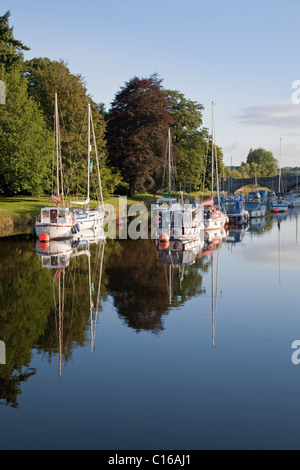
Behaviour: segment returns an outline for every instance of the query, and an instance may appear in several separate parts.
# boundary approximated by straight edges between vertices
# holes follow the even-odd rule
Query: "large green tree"
[[[173,118],[173,123],[172,127],[174,143],[178,149],[179,156],[176,167],[177,189],[181,188],[186,189],[203,189],[204,180],[210,181],[211,173],[211,140],[207,129],[203,127],[202,122],[204,106],[199,103],[186,98],[180,91],[166,90],[169,103],[169,110],[170,114]]]
[[[160,188],[166,152],[168,129],[172,121],[168,111],[168,101],[161,84],[162,80],[155,74],[147,78],[141,78],[135,77],[125,84],[116,95],[107,117],[107,138],[109,158],[112,165],[119,169],[123,177],[130,187],[131,196],[134,196],[136,190],[149,190],[154,192]]]
[[[20,41],[14,38],[13,31],[13,27],[9,26],[10,11],[7,11],[4,15],[0,17],[0,62],[5,68],[8,72],[13,66],[20,65],[23,61],[23,51],[27,51],[31,49],[25,45]]]
[[[254,150],[251,148],[248,154],[246,163],[252,166],[251,176],[253,176],[253,168],[257,167],[256,168],[258,176],[272,177],[277,174],[278,163],[271,152],[264,149],[260,147],[260,148]]]
[[[115,175],[106,164],[105,120],[103,114],[103,107],[95,103],[88,94],[83,77],[79,74],[72,74],[69,69],[67,63],[63,61],[53,61],[48,58],[37,58],[25,62],[23,66],[23,75],[27,78],[29,93],[35,101],[39,103],[44,113],[49,129],[54,130],[54,102],[55,92],[57,92],[59,105],[59,111],[61,134],[61,141],[64,171],[64,185],[66,193],[73,194],[77,192],[86,192],[87,176],[87,139],[88,127],[87,104],[91,103],[92,113],[101,171],[102,183],[104,191],[114,185]],[[95,196],[97,187],[97,179],[95,174],[94,182]]]
[[[33,194],[41,194],[44,190],[48,190],[51,177],[52,147],[52,135],[47,128],[43,114],[34,100],[28,96],[26,79],[21,77],[20,69],[16,66],[6,73],[3,64],[0,68],[0,79],[6,84],[6,104],[0,106],[0,186],[6,194],[16,194],[22,192]]]

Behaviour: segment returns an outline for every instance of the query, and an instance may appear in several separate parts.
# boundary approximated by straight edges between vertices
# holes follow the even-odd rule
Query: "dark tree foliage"
[[[13,35],[13,27],[9,27],[9,23],[10,11],[7,11],[4,15],[0,17],[0,64],[3,64],[6,71],[10,70],[12,66],[19,65],[23,62],[23,51],[31,50],[20,41],[15,39]]]
[[[136,190],[149,190],[154,192],[160,187],[166,151],[168,129],[173,120],[168,112],[168,100],[162,88],[161,81],[155,73],[148,78],[139,78],[135,77],[125,84],[117,94],[107,116],[107,138],[108,152],[110,163],[119,169],[125,181],[129,184],[131,196],[134,196]]]

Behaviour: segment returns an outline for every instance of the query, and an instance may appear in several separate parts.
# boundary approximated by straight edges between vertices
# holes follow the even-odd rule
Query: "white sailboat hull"
[[[50,240],[72,238],[74,234],[78,231],[78,228],[76,220],[70,213],[69,208],[57,207],[46,207],[41,210],[41,214],[39,218],[35,223],[35,234],[39,239],[43,234],[47,234]]]
[[[270,204],[270,209],[273,213],[274,211],[279,212],[286,212],[288,209],[288,204],[285,202],[280,203],[275,201]]]
[[[81,211],[72,211],[80,228],[80,231],[91,230],[95,230],[103,228],[104,224],[104,219],[105,215],[104,211],[100,210],[86,210]]]
[[[228,222],[228,218],[225,214],[221,214],[223,215],[219,217],[214,219],[215,218],[209,218],[205,220],[205,225],[204,229],[205,231],[212,230],[218,230],[224,228],[224,227]]]
[[[66,224],[60,225],[62,224],[50,224],[52,223],[46,224],[36,222],[35,227],[35,232],[37,237],[40,238],[40,236],[44,233],[48,235],[51,240],[60,239],[72,238],[73,236],[73,225]]]
[[[190,240],[199,237],[201,233],[204,229],[204,223],[191,227],[180,227],[182,226],[174,227],[170,228],[169,230],[165,228],[161,228],[159,231],[159,236],[164,233],[168,234],[170,239],[173,240]]]

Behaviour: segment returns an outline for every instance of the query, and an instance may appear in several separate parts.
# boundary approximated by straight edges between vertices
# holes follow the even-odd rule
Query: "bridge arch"
[[[238,179],[232,178],[226,178],[228,179],[221,178],[220,188],[228,192],[235,192],[239,191],[243,188],[255,184],[254,178],[242,178]],[[265,177],[257,178],[257,185],[261,187],[265,187],[271,190],[278,191],[279,187],[279,175],[272,177]],[[296,188],[297,180],[295,175],[284,175],[281,179],[281,191],[284,193],[288,192]],[[299,183],[300,186],[300,180]]]

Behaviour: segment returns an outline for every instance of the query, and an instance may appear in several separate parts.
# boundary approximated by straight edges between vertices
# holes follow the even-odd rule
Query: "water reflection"
[[[58,356],[59,360],[58,370],[61,375],[63,359],[66,364],[72,356],[72,352],[76,346],[84,346],[88,341],[93,349],[98,316],[101,309],[100,299],[105,297],[106,288],[101,290],[105,240],[98,233],[96,237],[87,235],[86,239],[82,237],[74,242],[68,241],[54,241],[45,245],[14,240],[1,242],[0,302],[1,306],[0,319],[0,403],[17,408],[19,395],[23,383],[36,374],[36,369],[30,366],[34,352],[47,357],[49,364]]]
[[[225,228],[221,228],[221,229],[210,230],[210,231],[205,232],[205,250],[204,254],[212,254],[216,248],[218,246],[222,244],[222,243],[226,238],[228,234],[228,232]]]
[[[168,267],[168,272],[166,273],[168,288],[168,292],[169,304],[172,304],[173,293],[174,289],[174,280],[175,270],[178,270],[178,273],[180,289],[183,288],[184,277],[187,272],[187,270],[191,265],[195,263],[197,257],[200,256],[204,247],[204,234],[203,231],[199,237],[191,240],[172,240],[169,242],[158,242],[158,253],[157,259],[162,263]]]
[[[0,321],[0,401],[16,408],[22,384],[37,372],[31,365],[34,354],[38,354],[46,358],[49,363],[58,361],[58,375],[63,374],[63,367],[71,360],[75,348],[87,347],[94,352],[96,331],[100,313],[104,309],[104,301],[109,301],[124,326],[137,333],[146,332],[159,335],[165,330],[165,318],[174,308],[183,307],[190,299],[207,294],[204,284],[204,277],[211,278],[212,345],[215,349],[217,300],[220,257],[223,243],[236,244],[243,250],[243,259],[238,261],[249,270],[270,265],[277,270],[280,284],[284,279],[282,269],[299,269],[299,253],[294,251],[298,238],[298,211],[294,209],[286,214],[274,215],[258,220],[251,220],[250,226],[239,231],[232,228],[205,232],[202,238],[189,242],[172,241],[169,246],[156,245],[155,240],[104,240],[101,235],[95,237],[92,233],[75,241],[52,242],[48,245],[35,242],[34,246],[27,242],[13,241],[1,241],[0,300],[1,304]],[[244,247],[243,241],[253,236],[254,242]]]
[[[55,326],[57,348],[59,355],[59,375],[61,375],[63,358],[67,361],[75,344],[78,340],[77,331],[74,326],[80,319],[79,315],[86,318],[89,311],[90,337],[91,350],[93,351],[98,317],[100,309],[100,298],[105,240],[104,230],[96,231],[92,230],[83,232],[80,238],[73,240],[52,241],[45,243],[37,241],[35,248],[37,256],[41,259],[42,267],[53,271],[52,276],[52,286],[54,313],[53,318]],[[94,251],[91,250],[94,245]]]
[[[264,231],[266,227],[267,221],[266,217],[259,217],[261,218],[256,218],[250,219],[249,230],[249,231],[258,232],[262,232]]]
[[[230,227],[227,233],[226,240],[225,240],[227,245],[233,245],[237,243],[241,243],[243,240],[245,235],[249,228],[249,223],[248,223],[238,227]]]

